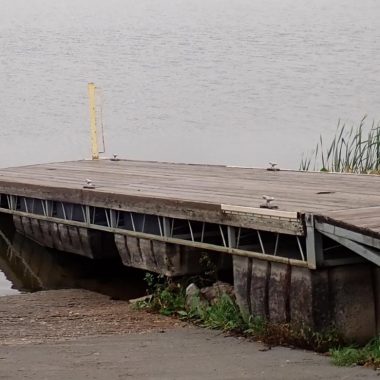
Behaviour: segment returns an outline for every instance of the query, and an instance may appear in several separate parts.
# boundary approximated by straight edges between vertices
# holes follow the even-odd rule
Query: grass
[[[317,170],[318,165],[320,171],[357,173],[364,174],[380,174],[380,122],[376,124],[373,120],[371,125],[367,125],[367,116],[364,116],[358,126],[348,126],[339,121],[334,138],[327,144],[321,135],[318,143],[313,151],[309,154],[303,156],[301,160],[300,169],[305,171],[312,170]]]
[[[356,347],[352,346],[346,347],[341,347],[334,349],[330,350],[332,361],[335,365],[342,366],[346,366],[361,365],[373,367],[378,368],[380,367],[380,337],[375,338],[363,347]]]
[[[215,302],[210,305],[201,301],[199,297],[194,297],[192,304],[183,315],[205,327],[221,330],[227,332],[237,332],[242,333],[246,332],[249,328],[253,327],[251,321],[243,317],[237,304],[231,297],[226,294],[222,294]]]
[[[342,366],[362,365],[376,368],[380,368],[380,337],[375,338],[363,347],[344,346],[343,341],[337,331],[332,328],[327,329],[323,332],[317,332],[306,326],[296,326],[288,324],[278,324],[268,323],[264,318],[243,315],[234,299],[226,294],[222,295],[210,304],[197,296],[186,302],[185,284],[176,282],[161,276],[147,274],[145,280],[148,286],[148,292],[153,296],[145,301],[140,301],[135,307],[169,316],[175,316],[203,327],[214,329],[243,336],[264,342],[271,346],[282,345],[302,348],[324,353],[328,352],[334,365]]]
[[[181,312],[186,309],[186,299],[185,288],[179,283],[174,282],[161,275],[157,276],[147,272],[145,276],[145,281],[147,284],[147,293],[152,295],[152,297],[145,301],[139,301],[136,306],[140,309],[144,309],[162,314],[167,316],[176,315],[180,316]]]
[[[221,295],[221,297],[211,304],[205,302],[198,296],[192,298],[191,304],[186,304],[186,280],[184,283],[176,282],[162,276],[157,276],[147,272],[145,279],[148,287],[147,292],[153,296],[146,300],[138,302],[136,306],[139,308],[169,316],[176,316],[193,322],[208,328],[221,330],[227,332],[244,333],[250,331],[259,331],[264,323],[258,319],[246,318],[242,315],[239,308],[234,300],[226,294]]]
[[[320,352],[326,352],[332,347],[336,347],[343,342],[335,330],[331,329],[322,332],[316,332],[306,326],[292,326],[288,324],[273,324],[260,317],[243,315],[235,301],[228,294],[223,294],[212,303],[205,302],[198,296],[193,297],[190,303],[186,301],[185,288],[183,284],[164,279],[164,277],[147,274],[146,279],[148,286],[148,292],[153,296],[149,299],[136,304],[137,308],[169,316],[175,316],[194,323],[203,327],[214,329],[243,336],[264,342],[270,345],[281,345],[292,346],[314,350]]]

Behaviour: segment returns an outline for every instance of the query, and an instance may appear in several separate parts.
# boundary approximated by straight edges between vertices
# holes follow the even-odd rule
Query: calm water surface
[[[1,270],[0,272],[0,296],[7,295],[11,295],[19,293],[19,290],[16,289],[12,283]]]
[[[380,2],[376,0],[269,0],[264,2],[257,0],[138,0],[67,0],[63,1],[39,0],[0,0],[0,111],[0,167],[41,162],[77,159],[89,156],[87,94],[86,83],[93,81],[102,88],[103,119],[108,154],[117,153],[123,157],[141,159],[257,166],[266,166],[268,161],[277,161],[281,167],[297,168],[302,152],[313,147],[320,133],[332,135],[339,118],[355,124],[365,113],[372,119],[380,120]]]
[[[0,100],[0,166],[4,166],[46,161],[76,159],[89,156],[87,95],[86,83],[92,80],[103,89],[103,114],[108,152],[132,158],[192,162],[222,163],[261,166],[274,159],[283,167],[297,168],[302,151],[313,146],[321,132],[332,134],[340,117],[354,123],[367,113],[372,118],[380,119],[380,2],[376,0],[267,0],[159,0],[67,0],[63,1],[39,0],[0,0],[0,82],[2,93]]]

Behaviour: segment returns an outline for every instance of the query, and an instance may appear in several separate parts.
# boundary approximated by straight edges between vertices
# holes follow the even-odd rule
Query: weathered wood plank
[[[0,169],[0,193],[87,204],[96,206],[156,214],[170,217],[195,219],[238,226],[255,227],[259,226],[259,220],[254,220],[243,213],[224,215],[220,208],[223,203],[237,208],[244,207],[256,209],[263,203],[262,195],[269,195],[276,198],[275,203],[280,214],[286,213],[301,214],[308,212],[342,221],[346,226],[353,225],[364,231],[378,233],[380,229],[380,196],[379,192],[380,176],[366,175],[287,171],[272,172],[261,169],[221,166],[181,164],[122,160],[116,162],[107,160],[79,161],[34,165],[15,168]],[[91,178],[96,186],[94,190],[83,189],[85,178]],[[273,230],[281,228],[277,224]],[[285,231],[290,226],[283,226]]]

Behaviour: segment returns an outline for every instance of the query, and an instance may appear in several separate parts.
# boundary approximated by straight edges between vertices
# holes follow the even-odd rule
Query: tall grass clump
[[[311,169],[316,170],[319,165],[321,171],[357,173],[364,174],[380,174],[380,122],[376,124],[374,120],[370,126],[367,125],[367,116],[364,116],[358,126],[353,126],[349,127],[344,123],[339,121],[334,138],[329,142],[325,142],[321,134],[318,144],[313,151],[309,154],[303,156],[301,160],[300,170],[307,171]]]

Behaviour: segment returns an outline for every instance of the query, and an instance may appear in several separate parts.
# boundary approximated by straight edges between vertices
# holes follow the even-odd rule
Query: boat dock
[[[355,277],[355,282],[370,276],[371,284],[360,292],[350,291],[353,298],[357,292],[360,308],[371,289],[371,331],[378,331],[378,296],[375,273],[380,262],[380,176],[289,171],[284,170],[134,161],[114,158],[55,163],[0,169],[0,212],[11,214],[17,230],[42,245],[95,258],[119,255],[125,265],[173,276],[195,273],[201,271],[200,254],[207,254],[220,269],[233,268],[238,302],[251,313],[262,315],[274,321],[286,321],[309,318],[313,326],[338,317],[330,309],[324,318],[316,316],[316,295],[310,295],[310,306],[294,305],[293,286],[302,286],[299,294],[305,291],[336,298],[336,292],[342,292],[342,286]],[[283,300],[273,304],[270,296],[284,288]],[[326,281],[325,290],[321,290],[321,282]],[[303,284],[295,285],[299,278]]]

